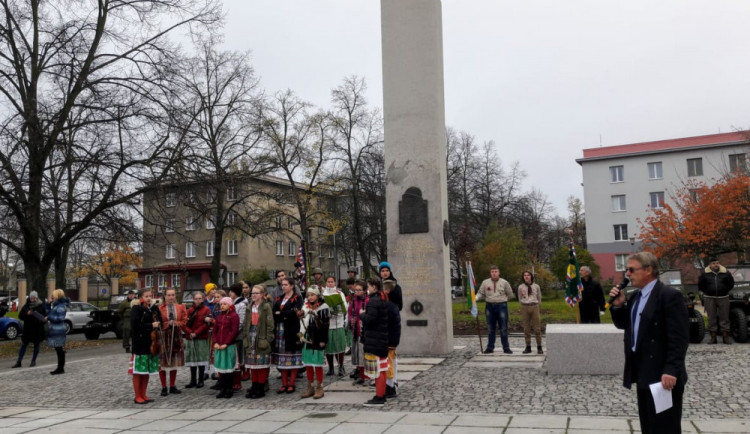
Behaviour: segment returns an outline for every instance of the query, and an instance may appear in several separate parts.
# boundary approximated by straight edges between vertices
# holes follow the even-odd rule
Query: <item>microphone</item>
[[[624,275],[623,278],[621,282],[616,286],[617,289],[621,291],[626,287],[627,287],[630,282],[628,278]],[[605,309],[608,309],[614,301],[615,297],[610,296],[605,306]]]

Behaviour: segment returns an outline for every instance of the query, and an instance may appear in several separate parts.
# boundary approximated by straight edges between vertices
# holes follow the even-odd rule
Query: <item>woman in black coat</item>
[[[386,400],[386,372],[389,368],[388,355],[391,328],[395,321],[398,314],[397,310],[390,307],[390,303],[382,290],[381,281],[376,278],[372,278],[367,281],[369,300],[365,308],[361,313],[361,319],[363,331],[362,337],[365,356],[365,374],[371,378],[376,378],[376,395],[363,405],[370,407],[382,407]]]
[[[274,301],[273,312],[275,327],[274,351],[272,355],[272,362],[282,374],[282,386],[276,393],[293,393],[295,389],[295,383],[298,369],[303,368],[300,337],[298,335],[300,331],[300,322],[298,314],[303,304],[302,298],[294,292],[294,281],[290,278],[284,278],[281,283],[283,293]]]
[[[17,361],[11,368],[18,368],[22,366],[22,361],[28,344],[32,343],[34,346],[30,367],[36,366],[36,359],[38,355],[40,347],[40,343],[45,339],[45,333],[44,326],[46,322],[47,310],[45,304],[39,299],[36,291],[32,291],[29,296],[28,300],[19,313],[18,319],[23,321],[24,329],[21,338],[22,344],[19,350]]]
[[[133,385],[136,404],[145,404],[154,400],[146,396],[147,387],[150,375],[159,372],[159,348],[153,345],[152,333],[154,330],[161,331],[161,314],[155,306],[151,306],[152,290],[146,289],[142,293],[140,298],[133,307],[131,313],[131,334],[132,342],[130,363],[128,373],[133,376]]]

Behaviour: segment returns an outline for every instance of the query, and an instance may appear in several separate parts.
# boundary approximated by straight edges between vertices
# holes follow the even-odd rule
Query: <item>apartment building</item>
[[[210,280],[211,263],[216,251],[215,229],[216,189],[206,183],[186,181],[155,186],[144,194],[144,257],[143,266],[137,270],[139,287],[152,288],[160,292],[170,286],[182,291],[202,289]],[[291,185],[286,180],[271,176],[238,179],[226,191],[222,205],[227,209],[225,222],[226,226],[221,243],[221,276],[219,284],[226,287],[240,280],[245,270],[267,268],[269,279],[273,279],[277,270],[293,271],[302,235],[299,228],[297,208],[294,204]],[[325,208],[334,205],[332,196],[318,195],[312,199],[313,208],[309,214],[313,216],[308,233],[308,268],[321,267],[326,274],[333,274],[337,266],[335,236],[330,234],[326,220]],[[243,225],[253,226],[244,232]]]
[[[601,268],[602,279],[614,277],[617,282],[625,267],[627,256],[641,248],[637,237],[640,224],[648,215],[650,209],[663,207],[670,199],[670,193],[682,187],[685,181],[698,180],[709,184],[723,175],[735,170],[747,170],[750,150],[750,133],[745,132],[726,133],[596,148],[583,149],[583,158],[575,160],[582,166],[587,240],[589,250]]]

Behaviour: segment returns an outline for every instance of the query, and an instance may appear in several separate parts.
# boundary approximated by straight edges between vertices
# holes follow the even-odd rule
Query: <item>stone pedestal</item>
[[[443,232],[447,225],[447,201],[442,32],[441,0],[381,0],[384,110],[388,260],[403,291],[402,334],[399,352],[413,354],[446,354],[453,350],[448,246]]]
[[[112,277],[111,280],[111,294],[109,295],[118,295],[119,293],[119,278],[117,277]]]
[[[87,302],[88,300],[88,278],[86,277],[82,277],[78,279],[79,283],[79,301],[83,302]]]
[[[549,324],[546,328],[547,362],[547,369],[549,374],[594,374],[611,375],[622,374],[624,365],[623,331],[616,328],[611,324]]]

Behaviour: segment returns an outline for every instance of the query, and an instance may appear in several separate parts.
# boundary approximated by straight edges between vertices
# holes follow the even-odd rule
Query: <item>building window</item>
[[[153,275],[145,275],[144,278],[144,288],[149,289],[153,289],[154,283]]]
[[[284,252],[283,245],[283,241],[277,240],[276,243],[276,256],[283,256]]]
[[[663,208],[664,202],[664,192],[651,192],[650,195],[650,206],[655,209],[658,208]]]
[[[207,241],[206,244],[206,257],[213,257],[214,255],[214,249],[215,245],[214,241]]]
[[[741,153],[739,154],[735,154],[729,155],[729,167],[731,173],[747,173],[748,169],[746,159],[746,154]]]
[[[610,171],[611,183],[615,183],[624,182],[624,166],[610,166]]]
[[[626,210],[626,196],[624,195],[613,195],[612,197],[611,195],[612,205],[612,212],[621,212]]]
[[[191,231],[196,230],[196,223],[197,219],[196,219],[191,215],[190,215],[186,217],[186,225],[185,230],[187,231]]]
[[[293,218],[292,217],[288,217],[288,219],[287,223],[288,229],[294,229],[295,223]]]
[[[227,240],[227,254],[230,255],[238,255],[238,241],[235,239],[231,240]]]
[[[194,258],[196,255],[196,247],[195,243],[191,242],[187,242],[186,244],[185,255],[186,258]]]
[[[333,248],[329,248],[328,253],[328,257],[329,259],[333,259],[334,257],[334,250]]]
[[[621,271],[619,272],[625,271],[627,262],[628,255],[626,254],[616,254],[615,257],[615,271]]]
[[[215,225],[211,217],[207,217],[206,220],[206,229],[214,229],[215,227]]]
[[[296,247],[296,243],[293,241],[289,241],[288,248],[288,255],[291,256],[296,256],[297,251]]]
[[[623,241],[628,240],[627,224],[619,224],[613,226],[614,228],[614,237],[615,241]]]
[[[172,274],[171,277],[171,286],[175,288],[181,288],[181,275],[179,274]]]
[[[232,285],[238,282],[238,272],[228,272],[227,275],[227,285]]]
[[[320,258],[324,258],[324,247],[322,246],[320,246],[318,250],[318,257]]]
[[[233,201],[237,200],[237,198],[236,189],[233,187],[229,187],[226,192],[226,197],[227,201]]]
[[[176,232],[175,231],[175,220],[174,218],[170,218],[166,220],[165,231],[165,232],[170,233]]]
[[[651,180],[662,179],[663,177],[662,162],[654,162],[652,163],[648,163],[649,179]]]
[[[321,235],[326,235],[327,233],[327,229],[324,227],[318,227],[318,234]]]
[[[167,193],[165,196],[165,203],[166,207],[175,207],[177,202],[177,197],[176,193]]]
[[[283,220],[282,216],[276,216],[275,219],[275,227],[279,229],[282,227],[282,220]]]
[[[695,158],[693,159],[687,159],[688,176],[693,177],[698,176],[702,176],[703,174],[702,162],[702,158]]]
[[[163,292],[163,290],[167,287],[166,280],[166,275],[164,274],[159,274],[158,277],[158,288],[159,292]]]
[[[236,225],[236,224],[238,220],[237,214],[233,211],[230,211],[227,215],[227,224],[231,226]]]
[[[206,203],[208,204],[212,204],[216,202],[216,200],[217,194],[215,190],[211,189],[209,189],[206,193]]]
[[[174,259],[175,257],[175,246],[172,244],[168,244],[166,247],[166,259]]]

